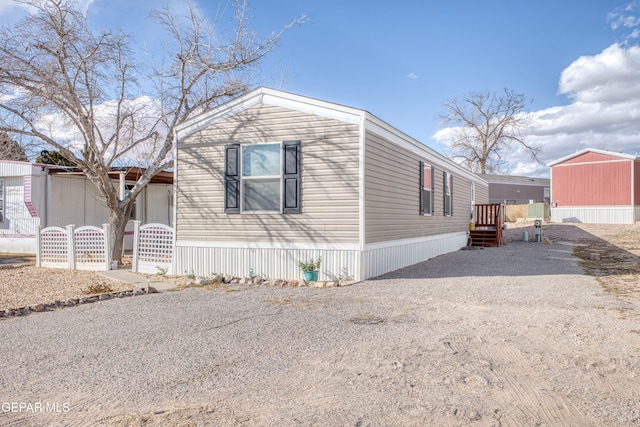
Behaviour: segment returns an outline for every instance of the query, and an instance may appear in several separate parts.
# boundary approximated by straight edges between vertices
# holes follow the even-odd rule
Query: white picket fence
[[[48,227],[38,231],[37,238],[37,254],[36,265],[42,267],[100,271],[101,270],[109,270],[110,265],[109,246],[109,224],[103,224],[102,228],[91,226],[76,227],[75,225],[69,225],[65,228],[57,227]]]
[[[132,271],[150,274],[164,273],[169,275],[173,274],[173,262],[174,232],[173,228],[163,224],[155,223],[146,224],[141,226],[139,221],[134,221],[134,247]]]
[[[58,227],[49,227],[39,230],[37,237],[37,256],[36,265],[44,267],[100,271],[105,271],[111,268],[109,249],[109,224],[103,224],[102,228],[91,226],[76,227],[75,225],[69,225],[64,228]],[[132,271],[153,274],[161,272],[168,274],[173,274],[173,261],[174,231],[171,227],[161,224],[153,223],[140,226],[140,221],[134,221],[134,243]]]

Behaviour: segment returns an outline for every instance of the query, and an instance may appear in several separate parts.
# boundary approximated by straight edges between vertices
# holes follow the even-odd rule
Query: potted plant
[[[306,282],[318,281],[318,270],[320,267],[322,258],[320,255],[315,261],[312,257],[309,261],[298,261],[299,268],[303,271],[305,283]]]

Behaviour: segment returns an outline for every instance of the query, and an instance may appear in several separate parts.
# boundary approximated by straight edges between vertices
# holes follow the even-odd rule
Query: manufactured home
[[[587,148],[547,164],[551,169],[551,220],[556,222],[608,223],[634,223],[640,219],[640,158],[634,155]]]
[[[13,161],[0,161],[0,252],[29,253],[36,253],[36,233],[40,227],[56,226],[63,227],[72,224],[79,226],[89,225],[100,226],[109,221],[109,212],[94,185],[80,172],[71,168],[63,168],[56,166]],[[173,211],[173,172],[160,172],[136,200],[132,218],[145,223],[155,222],[170,225]],[[122,168],[110,173],[116,187],[124,191],[135,183],[143,170],[139,168]],[[125,237],[125,249],[132,249],[132,237]],[[130,224],[126,230],[132,231],[134,225]]]
[[[550,180],[547,178],[537,178],[507,175],[481,174],[481,177],[489,183],[489,203],[516,204],[543,203],[549,203],[550,195]]]
[[[177,128],[174,158],[176,175],[176,234],[175,271],[206,275],[217,273],[247,276],[251,273],[286,279],[302,278],[297,262],[322,257],[320,280],[363,280],[458,249],[466,245],[474,204],[488,202],[488,185],[486,181],[366,111],[267,88],[260,88],[187,121]]]

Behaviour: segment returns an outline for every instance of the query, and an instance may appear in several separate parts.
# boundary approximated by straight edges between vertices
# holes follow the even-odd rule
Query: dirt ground
[[[573,243],[573,255],[581,259],[580,263],[586,274],[594,276],[599,284],[607,291],[623,299],[640,300],[640,224],[626,225],[582,224],[560,224],[542,223],[542,240],[548,239],[547,243],[560,242],[564,241]],[[506,241],[516,242],[523,239],[523,231],[527,231],[529,240],[535,241],[535,228],[532,221],[517,222],[507,224]]]
[[[532,223],[509,224],[505,247],[458,251],[345,288],[205,287],[111,301],[0,321],[3,354],[0,364],[0,425],[16,426],[55,425],[165,426],[236,425],[473,426],[640,426],[640,357],[639,226],[543,225],[545,243],[522,242],[522,231],[534,236]],[[58,411],[11,411],[11,403],[57,405]]]

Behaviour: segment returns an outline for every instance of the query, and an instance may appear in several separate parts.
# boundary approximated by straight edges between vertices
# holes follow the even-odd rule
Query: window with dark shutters
[[[301,213],[301,141],[285,141],[281,143],[232,144],[225,145],[224,192],[224,213],[252,212],[289,213]]]
[[[420,162],[420,215],[433,215],[434,177],[434,169],[431,165],[427,165],[423,162]]]
[[[283,205],[282,209],[283,213],[301,213],[301,184],[300,180],[301,170],[300,141],[283,141],[284,156],[283,175]]]
[[[230,144],[225,146],[225,161],[224,184],[224,213],[240,213],[240,144]]]

